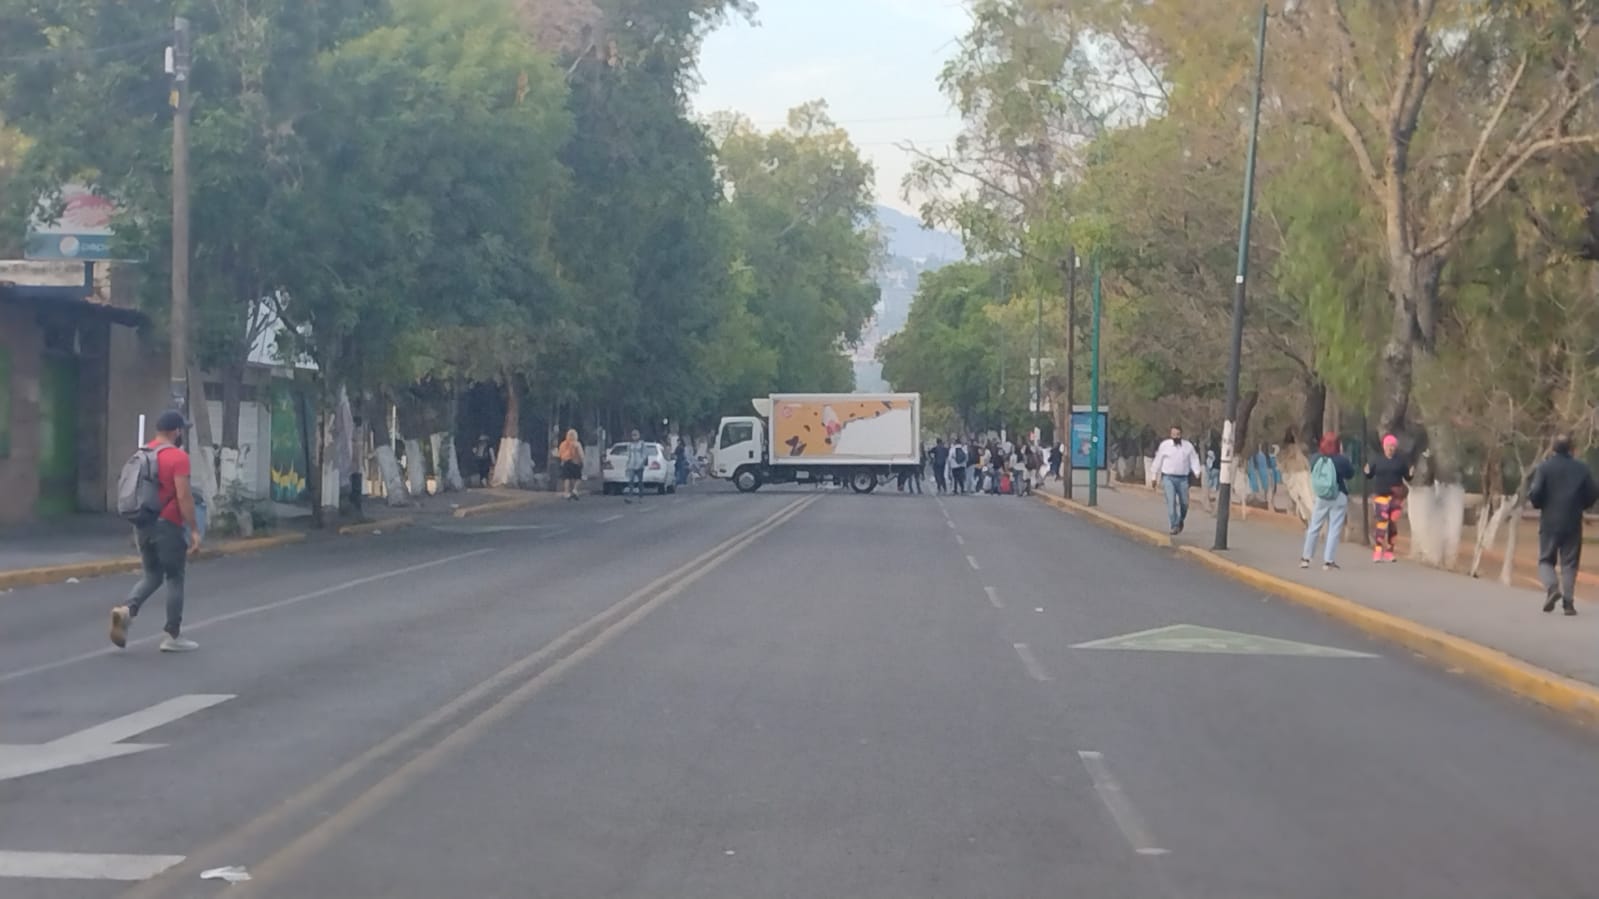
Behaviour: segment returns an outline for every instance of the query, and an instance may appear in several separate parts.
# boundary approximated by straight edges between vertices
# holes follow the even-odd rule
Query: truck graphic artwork
[[[779,401],[775,410],[774,431],[775,441],[789,457],[821,457],[825,456],[866,457],[882,455],[915,455],[914,439],[915,435],[912,405],[909,399],[870,400],[829,402]]]

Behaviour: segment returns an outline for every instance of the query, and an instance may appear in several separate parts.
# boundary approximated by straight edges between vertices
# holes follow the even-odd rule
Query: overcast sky
[[[781,127],[789,109],[815,99],[827,100],[832,117],[849,130],[855,142],[876,167],[878,202],[909,211],[915,210],[901,199],[900,183],[911,167],[907,155],[893,145],[908,140],[929,148],[942,148],[955,138],[960,122],[938,89],[936,78],[968,20],[961,0],[761,0],[756,24],[733,23],[710,35],[703,50],[700,69],[704,81],[694,104],[700,113],[732,110],[745,114],[763,128]]]

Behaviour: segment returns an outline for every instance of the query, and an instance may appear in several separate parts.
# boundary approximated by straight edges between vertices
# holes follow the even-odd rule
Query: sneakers
[[[1568,601],[1564,606],[1564,615],[1569,617],[1576,616],[1578,613],[1573,603]]]
[[[1381,563],[1384,561],[1382,548],[1378,547],[1373,549],[1372,562],[1375,563]]]
[[[199,648],[198,643],[185,637],[175,637],[168,635],[162,641],[159,647],[161,652],[177,653],[194,651]]]
[[[1328,561],[1330,562],[1324,562],[1323,571],[1334,571],[1340,569],[1339,563]]]
[[[127,632],[131,622],[131,612],[127,606],[118,606],[111,609],[110,640],[117,648],[125,648]]]
[[[1302,558],[1299,562],[1299,569],[1308,569],[1310,566],[1310,560],[1306,558]]]
[[[1549,589],[1547,593],[1546,601],[1542,607],[1543,613],[1551,613],[1560,602],[1562,597],[1558,589]]]
[[[1396,554],[1391,550],[1383,552],[1383,562],[1388,563],[1396,563]]]

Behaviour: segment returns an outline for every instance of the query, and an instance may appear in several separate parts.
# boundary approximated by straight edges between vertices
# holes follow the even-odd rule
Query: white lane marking
[[[182,855],[150,855],[7,851],[0,850],[0,878],[69,879],[78,880],[144,881],[185,860]]]
[[[42,744],[0,744],[0,781],[132,754],[159,747],[164,744],[124,743],[120,741],[185,717],[233,698],[233,694],[190,694],[174,698]]]
[[[1029,675],[1039,682],[1048,682],[1053,679],[1042,666],[1025,643],[1017,643],[1012,645],[1020,658]]]
[[[998,595],[996,588],[991,586],[986,586],[983,588],[989,601],[994,608],[1003,610],[1004,606]]]
[[[116,743],[235,698],[236,694],[188,694],[164,701],[146,708],[76,732],[52,742],[59,744],[89,744]]]
[[[959,534],[955,534],[955,539],[959,545],[965,545],[965,541],[963,536]]]
[[[414,565],[366,576],[295,596],[185,624],[185,632],[297,604],[368,584],[403,576],[431,568],[498,551],[494,548],[483,548],[453,555]],[[119,652],[117,648],[108,646],[104,648],[13,671],[0,675],[0,683],[6,683],[20,678],[53,670]],[[128,646],[146,645],[160,640],[164,635],[158,633],[128,642]]]
[[[946,523],[949,528],[955,529],[956,525],[952,520],[947,520]]]
[[[1153,839],[1118,782],[1110,772],[1101,753],[1096,751],[1078,751],[1079,756],[1091,778],[1096,792],[1125,838],[1139,855],[1156,856],[1168,854],[1168,850],[1155,846]]]
[[[599,520],[598,524],[604,524],[623,519],[626,516],[622,514],[616,514]]]
[[[973,570],[980,570],[979,562],[971,555],[967,555],[966,558]]]

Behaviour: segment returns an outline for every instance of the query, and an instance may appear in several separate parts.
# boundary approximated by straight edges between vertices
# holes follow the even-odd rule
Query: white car
[[[675,479],[671,464],[661,444],[647,441],[645,445],[648,460],[643,478],[645,489],[653,489],[657,494],[675,493]],[[617,443],[610,448],[602,462],[603,493],[607,495],[621,494],[627,485],[626,467],[628,451],[628,443]]]

